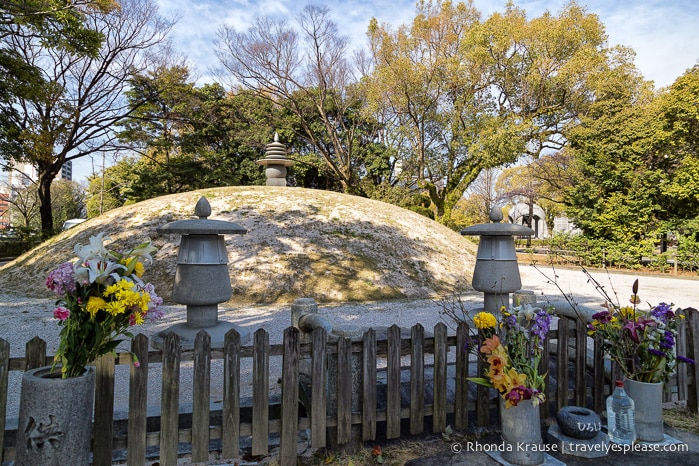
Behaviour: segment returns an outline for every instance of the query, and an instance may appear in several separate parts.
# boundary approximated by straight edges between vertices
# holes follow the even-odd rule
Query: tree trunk
[[[40,203],[39,208],[41,223],[41,231],[42,239],[46,239],[53,235],[54,231],[51,192],[51,185],[57,174],[60,169],[54,170],[54,163],[50,167],[46,167],[39,165],[38,169],[39,173],[39,177],[37,191],[38,198]]]
[[[531,229],[532,228],[532,224],[534,209],[534,203],[531,199],[528,203],[529,213],[527,222],[527,226]],[[530,248],[532,243],[531,240],[532,236],[530,235],[528,236],[527,237],[527,248]]]

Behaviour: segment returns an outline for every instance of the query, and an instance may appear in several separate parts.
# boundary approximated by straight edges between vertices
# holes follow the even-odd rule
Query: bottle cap
[[[624,384],[622,380],[616,380],[615,384],[617,388],[618,387],[622,387],[623,389]]]

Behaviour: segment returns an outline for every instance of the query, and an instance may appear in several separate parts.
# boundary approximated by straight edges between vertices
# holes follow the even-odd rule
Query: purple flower
[[[74,292],[76,287],[73,265],[69,262],[66,262],[61,264],[48,274],[46,281],[47,288],[53,291],[57,296],[64,296],[68,293]]]
[[[611,315],[609,311],[605,310],[594,314],[593,313],[592,318],[600,323],[609,323],[611,320]]]
[[[504,395],[505,399],[509,401],[511,405],[516,406],[519,401],[532,399],[531,398],[537,391],[523,385],[512,388],[505,396]]]
[[[637,321],[629,321],[623,326],[622,330],[627,330],[632,340],[636,343],[640,343],[638,332],[642,332],[645,331],[646,327],[656,327],[656,322],[650,319],[644,317],[640,317]]]
[[[696,362],[692,359],[681,355],[677,355],[677,359],[678,361],[690,364],[696,364]]]
[[[534,324],[531,329],[531,333],[539,338],[539,340],[544,340],[549,330],[551,321],[551,315],[544,310],[540,310],[536,312]]]
[[[470,352],[471,350],[479,348],[481,346],[479,341],[478,338],[474,337],[468,337],[465,344],[464,345],[464,351],[466,352]]]
[[[666,357],[666,353],[663,352],[654,348],[649,348],[648,351],[650,353],[653,355],[660,357]]]
[[[661,348],[668,350],[673,348],[675,344],[675,341],[674,336],[672,332],[668,330],[667,329],[664,333],[664,337],[662,341],[661,340],[659,344]]]
[[[653,308],[650,313],[654,317],[663,323],[667,323],[669,319],[673,318],[675,314],[670,305],[663,302]]]

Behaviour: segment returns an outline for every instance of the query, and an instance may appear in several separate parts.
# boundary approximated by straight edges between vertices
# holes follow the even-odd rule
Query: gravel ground
[[[356,303],[320,307],[320,315],[326,317],[334,326],[385,327],[395,324],[406,328],[420,322],[429,333],[437,322],[453,323],[441,314],[439,302],[429,300]],[[48,354],[54,354],[57,345],[59,329],[52,317],[53,299],[33,299],[0,293],[0,312],[5,318],[0,320],[0,337],[9,342],[12,357],[23,355],[25,343],[35,335],[46,341]],[[602,302],[594,287],[580,270],[537,268],[522,265],[520,269],[523,288],[535,291],[541,300],[561,301],[561,293],[553,283],[553,276],[563,291],[572,295],[579,303],[592,307]],[[699,308],[699,277],[677,278],[666,276],[645,275],[639,277],[639,294],[643,302],[657,303],[662,301],[671,302],[678,306]],[[269,332],[271,344],[282,343],[283,330],[291,323],[289,306],[253,306],[236,309],[220,309],[220,319],[235,323],[253,333],[261,327]],[[613,296],[615,291],[623,303],[631,292],[631,285],[637,276],[631,274],[596,272],[592,275]],[[155,325],[145,326],[139,330],[148,335],[152,335],[186,319],[185,306],[166,307],[166,317]],[[7,416],[9,426],[17,415],[21,374],[12,371],[10,375]],[[118,366],[116,376],[117,380],[116,407],[125,410],[128,402],[127,378],[129,366]],[[155,366],[150,372],[149,403],[158,407],[160,398],[160,374]],[[212,402],[221,401],[222,384],[218,376],[223,373],[220,361],[214,361],[212,365]],[[181,403],[191,403],[191,394],[185,389],[192,384],[191,366],[182,368],[182,386]],[[270,360],[270,386],[274,391],[279,389],[277,382],[280,375],[281,358]],[[483,296],[476,293],[462,297],[467,306],[477,308]],[[244,379],[241,384],[242,396],[251,394],[250,382]]]

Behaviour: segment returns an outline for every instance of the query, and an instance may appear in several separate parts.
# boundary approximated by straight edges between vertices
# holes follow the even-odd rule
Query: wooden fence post
[[[176,466],[178,457],[179,423],[180,364],[181,359],[180,336],[173,331],[165,336],[163,343],[162,374],[161,426],[160,439],[160,465],[165,466]]]
[[[231,329],[226,334],[224,338],[224,378],[223,382],[224,397],[222,427],[222,454],[223,458],[229,458],[238,457],[240,452],[240,358],[241,340],[240,335],[235,329]]]
[[[568,340],[569,318],[561,316],[558,321],[557,359],[557,393],[556,406],[558,410],[568,405],[568,371]]]
[[[10,344],[5,340],[0,337],[0,464],[3,464],[4,460],[4,442],[6,419],[6,410],[9,376]]]
[[[266,455],[268,451],[269,425],[269,338],[268,334],[264,329],[260,328],[254,333],[253,354],[253,393],[252,447],[252,456]]]
[[[575,321],[576,335],[575,365],[576,369],[575,400],[576,406],[585,407],[587,406],[586,380],[587,368],[587,340],[586,323],[579,319]]]
[[[96,363],[95,398],[94,411],[93,440],[92,448],[93,452],[93,466],[108,466],[112,464],[113,427],[114,407],[115,367],[115,363],[114,356],[109,353],[100,357]]]
[[[400,329],[396,324],[388,328],[387,339],[387,404],[386,413],[387,431],[386,435],[388,439],[396,438],[400,437],[401,419],[401,400],[400,385],[401,381],[400,372],[401,341],[400,336]]]
[[[433,377],[434,381],[433,398],[433,424],[432,429],[433,433],[444,432],[446,428],[446,405],[447,369],[447,326],[443,323],[438,323],[434,328],[434,362]]]
[[[593,373],[593,410],[598,413],[602,413],[606,408],[605,403],[606,399],[604,391],[606,376],[604,354],[604,340],[602,336],[598,334],[594,339]]]
[[[551,400],[550,395],[552,392],[550,385],[551,376],[550,375],[550,345],[551,335],[549,332],[542,343],[542,353],[539,366],[539,373],[544,374],[544,389],[543,389],[545,400],[544,402],[540,404],[540,415],[541,419],[546,419],[550,417],[550,404]]]
[[[489,425],[490,419],[490,389],[482,385],[478,384],[476,390],[476,423],[478,427],[485,427]],[[483,358],[477,356],[477,377],[483,377],[485,370],[485,362]]]
[[[468,428],[468,381],[467,381],[469,365],[469,352],[466,347],[469,343],[469,330],[468,325],[464,322],[460,322],[457,328],[456,343],[456,369],[455,392],[455,428],[462,430]]]
[[[337,382],[336,386],[337,390],[336,397],[337,403],[336,407],[337,435],[337,443],[341,445],[352,442],[352,389],[353,385],[352,380],[352,346],[351,339],[347,337],[339,337],[337,343]]]
[[[46,342],[37,336],[36,336],[27,342],[25,352],[25,371],[27,371],[47,365],[46,350]]]
[[[327,426],[327,344],[327,332],[325,328],[321,327],[316,327],[312,333],[312,342],[311,395],[312,399],[311,404],[311,440],[313,448],[321,448],[326,446]]]
[[[195,338],[194,350],[193,393],[192,432],[192,462],[207,462],[209,458],[209,436],[210,414],[210,379],[211,357],[211,336],[204,330],[200,330]]]
[[[699,311],[694,308],[686,308],[684,311],[686,316],[687,324],[687,356],[697,363],[693,365],[688,365],[687,370],[688,389],[687,398],[687,407],[690,412],[695,413],[699,412],[699,370],[696,368],[699,363]]]
[[[362,440],[365,441],[375,440],[376,436],[377,384],[376,357],[377,357],[376,338],[376,334],[375,329],[371,328],[363,334],[363,362],[362,414]]]
[[[298,328],[290,327],[284,331],[283,342],[282,385],[281,404],[280,466],[297,466],[297,461],[298,404],[299,396],[299,370],[300,348],[300,337]]]
[[[139,333],[132,341],[131,352],[138,358],[139,368],[135,364],[131,364],[130,373],[129,396],[128,425],[128,447],[127,464],[144,464],[145,460],[147,417],[147,400],[148,366],[149,355],[148,350],[149,339],[144,335]]]
[[[412,435],[422,433],[424,429],[424,331],[424,327],[420,324],[415,324],[411,330],[411,357],[410,380],[410,391],[411,395],[410,402],[410,431]]]

